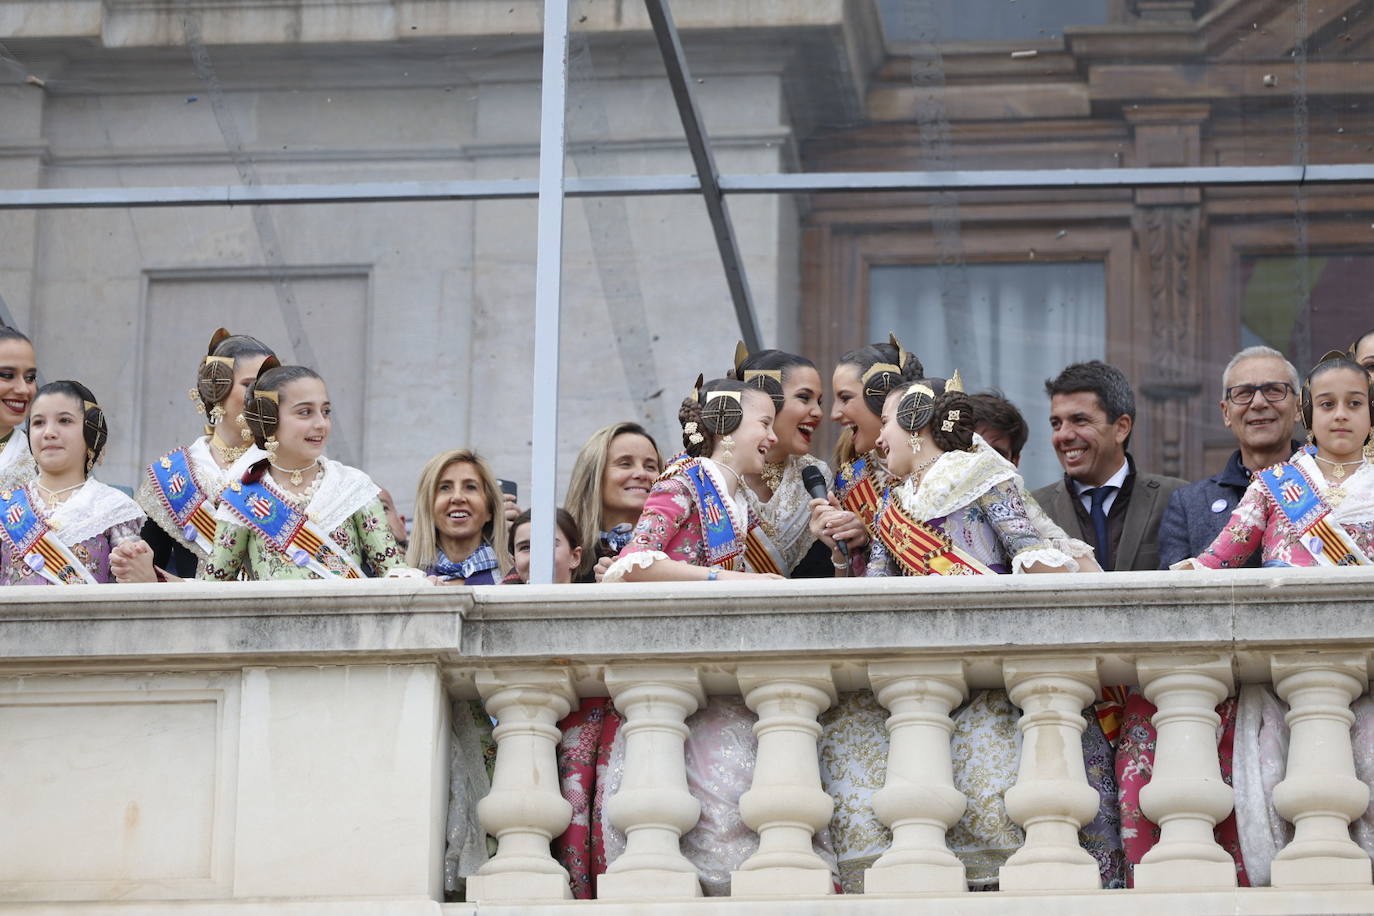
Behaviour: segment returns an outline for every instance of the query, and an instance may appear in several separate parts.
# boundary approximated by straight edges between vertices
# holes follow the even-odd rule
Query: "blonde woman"
[[[426,572],[439,584],[496,585],[511,567],[504,502],[494,474],[485,460],[471,450],[455,449],[440,453],[430,460],[423,469],[417,489],[414,524],[407,552],[407,563]]]
[[[629,540],[653,484],[662,469],[661,455],[655,441],[642,425],[632,422],[619,422],[598,429],[586,442],[576,458],[565,499],[565,507],[573,517],[581,534],[581,562],[574,574],[574,581],[589,581],[599,559],[615,557]]]

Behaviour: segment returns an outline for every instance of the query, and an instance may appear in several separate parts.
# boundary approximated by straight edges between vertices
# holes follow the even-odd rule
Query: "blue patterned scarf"
[[[630,541],[634,532],[634,526],[627,523],[620,523],[605,531],[601,532],[600,536],[601,540],[611,550],[611,556],[617,556]]]
[[[460,563],[451,562],[441,549],[437,551],[436,561],[431,570],[432,574],[446,580],[467,579],[480,573],[495,570],[499,564],[495,549],[488,543],[484,542]]]

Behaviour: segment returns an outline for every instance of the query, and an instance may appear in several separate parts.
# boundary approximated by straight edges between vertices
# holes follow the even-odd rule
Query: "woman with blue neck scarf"
[[[574,464],[565,500],[565,507],[579,526],[582,547],[581,562],[574,574],[574,581],[592,582],[594,566],[604,560],[603,571],[629,542],[651,488],[662,470],[662,461],[656,442],[644,427],[634,422],[619,422],[601,428],[590,437],[579,453]]]
[[[437,454],[423,469],[417,490],[414,525],[407,553],[408,564],[423,570],[440,584],[498,584],[511,565],[506,549],[507,541],[506,522],[501,494],[494,476],[486,461],[471,450],[456,449]]]

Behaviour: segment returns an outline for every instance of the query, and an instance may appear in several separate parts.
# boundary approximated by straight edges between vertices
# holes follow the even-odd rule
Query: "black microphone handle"
[[[818,468],[810,466],[802,470],[802,481],[812,499],[824,499],[828,496],[824,476]],[[849,560],[849,553],[846,541],[835,539],[836,544],[845,560]]]

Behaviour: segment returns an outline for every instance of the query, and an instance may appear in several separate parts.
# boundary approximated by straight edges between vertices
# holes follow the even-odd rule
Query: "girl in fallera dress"
[[[771,396],[738,380],[721,379],[698,385],[679,411],[685,454],[674,460],[653,487],[630,541],[605,576],[606,581],[685,581],[780,578],[777,574],[755,572],[748,559],[747,535],[759,522],[749,509],[744,478],[762,474],[765,457],[777,440],[772,428],[775,412]],[[729,894],[730,874],[758,849],[759,837],[742,822],[738,799],[750,786],[758,745],[752,730],[757,718],[740,697],[710,696],[706,706],[687,719],[686,765],[689,790],[702,806],[699,822],[681,838],[681,850],[696,868],[704,894],[713,896]],[[601,802],[615,793],[624,769],[624,734],[601,732],[598,745],[589,739],[582,742],[584,756],[598,755],[597,780],[590,827],[590,851],[580,872],[600,873],[624,850],[624,837],[601,817]],[[581,847],[559,849],[564,862]],[[823,842],[817,852],[827,855]]]
[[[474,452],[466,449],[455,449],[441,453],[430,460],[422,471],[417,489],[414,524],[407,554],[410,565],[424,571],[436,584],[483,585],[499,583],[511,567],[508,546],[506,504],[496,479],[487,462]]]
[[[15,486],[33,477],[36,468],[22,427],[37,391],[37,372],[34,348],[26,336],[12,328],[0,326],[0,485]]]
[[[229,481],[217,508],[213,548],[201,571],[201,578],[217,580],[308,579],[356,578],[406,572],[404,560],[387,523],[376,484],[364,472],[327,458],[324,453],[332,427],[332,409],[324,380],[312,370],[301,366],[281,366],[269,356],[245,396],[244,417],[256,445],[267,453],[239,480]]]
[[[811,498],[802,479],[805,468],[815,468],[822,474],[828,490],[833,481],[829,465],[811,454],[812,437],[823,416],[821,378],[813,362],[805,357],[774,349],[749,354],[741,342],[737,348],[733,377],[770,395],[776,409],[773,429],[778,442],[766,453],[763,473],[745,475],[745,497],[761,523],[752,533],[748,552],[754,567],[790,577],[833,577],[836,566],[847,565],[842,557],[832,562],[829,549],[809,530]]]
[[[76,381],[56,381],[39,388],[30,410],[27,440],[37,465],[33,479],[8,486],[0,493],[0,535],[4,542],[0,555],[0,581],[8,585],[107,583],[113,581],[109,563],[111,550],[122,541],[136,536],[145,518],[141,509],[130,497],[90,476],[104,449],[109,434],[104,415],[91,391]]]
[[[826,534],[832,547],[837,540],[845,542],[849,555],[847,562],[841,553],[832,554],[836,576],[862,575],[868,561],[867,545],[872,542],[880,497],[888,482],[884,459],[875,446],[881,429],[880,415],[887,395],[904,382],[911,382],[924,374],[923,364],[890,334],[887,343],[877,343],[843,354],[832,375],[833,404],[830,418],[844,427],[836,453],[835,491],[828,500],[811,500],[812,532]]]
[[[131,540],[119,546],[113,561],[118,582],[193,579],[212,549],[216,523],[214,515],[221,493],[230,481],[240,480],[250,467],[266,455],[255,445],[243,415],[245,394],[272,350],[255,338],[231,333],[221,327],[212,337],[206,354],[197,371],[197,385],[190,391],[198,410],[206,416],[205,433],[187,445],[168,452],[146,468],[134,497],[148,516],[139,540]]]
[[[631,422],[621,422],[602,427],[590,437],[579,452],[574,463],[565,499],[565,508],[571,513],[581,532],[581,563],[574,577],[576,581],[591,581],[595,572],[602,574],[628,541],[641,513],[650,488],[662,469],[662,459],[655,441],[642,425]]]

